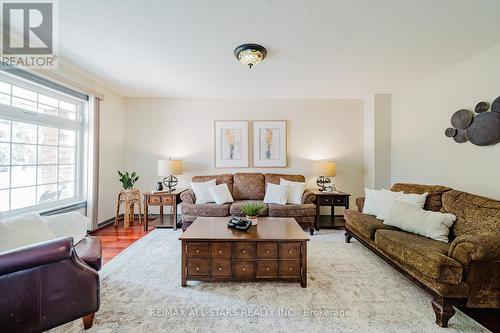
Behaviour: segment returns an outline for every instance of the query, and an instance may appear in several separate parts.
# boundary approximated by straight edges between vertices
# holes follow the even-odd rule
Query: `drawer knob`
[[[266,250],[266,254],[269,254],[270,252],[270,250]]]
[[[221,250],[219,250],[219,254],[222,254],[224,252]]]
[[[244,254],[246,253],[246,250],[244,250],[240,251]]]
[[[245,271],[246,271],[246,267],[243,267],[242,270]]]
[[[218,270],[221,271],[222,271],[222,267],[219,267]]]
[[[268,267],[266,267],[266,271],[269,271],[271,269]]]
[[[292,271],[292,268],[290,267],[287,269],[290,271]]]
[[[291,249],[287,251],[289,252],[287,253],[292,254],[292,250]]]
[[[201,251],[197,250],[196,249],[196,253],[199,253]]]
[[[196,271],[199,271],[199,267],[196,267]]]

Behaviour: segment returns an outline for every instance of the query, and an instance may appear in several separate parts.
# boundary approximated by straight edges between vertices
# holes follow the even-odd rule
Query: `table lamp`
[[[178,183],[178,179],[174,176],[183,174],[183,169],[182,160],[168,159],[170,160],[158,160],[158,176],[164,176],[162,182],[165,187],[167,187],[168,191],[171,192],[175,190],[175,187]]]
[[[334,162],[330,161],[321,161],[320,166],[320,170],[321,176],[318,177],[316,181],[320,191],[325,191],[328,184],[330,184],[330,185],[334,191],[336,190],[335,186],[331,181],[329,177],[335,177],[336,175],[336,165]]]

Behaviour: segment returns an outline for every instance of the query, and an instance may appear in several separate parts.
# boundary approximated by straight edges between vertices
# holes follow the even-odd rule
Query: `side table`
[[[147,231],[148,229],[148,224],[149,220],[148,211],[149,206],[160,206],[160,219],[161,223],[155,227],[160,228],[168,228],[172,227],[175,231],[177,228],[177,205],[182,202],[180,197],[181,193],[188,189],[176,189],[170,192],[166,191],[158,192],[147,192],[143,193],[144,199],[144,219],[145,221],[144,226],[144,230]],[[173,221],[171,225],[164,223],[164,206],[172,206],[172,219]]]
[[[316,189],[310,190],[317,196],[316,203],[316,210],[315,229],[319,231],[320,209],[321,206],[327,206],[331,207],[331,216],[332,226],[334,223],[335,218],[334,207],[344,207],[345,209],[349,209],[349,200],[350,194],[343,192],[338,191],[334,192],[323,192]]]

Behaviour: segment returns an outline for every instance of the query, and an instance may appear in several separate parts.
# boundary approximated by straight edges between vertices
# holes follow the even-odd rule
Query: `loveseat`
[[[92,236],[87,236],[74,245],[72,237],[60,238],[38,243],[0,254],[0,332],[41,332],[79,318],[83,318],[84,329],[92,327],[95,312],[99,309],[100,299],[100,283],[97,271],[102,267],[102,251],[100,238]]]
[[[459,191],[443,186],[408,184],[393,184],[392,191],[421,194],[428,193],[424,209],[453,214],[458,218],[450,230],[449,242],[446,243],[403,231],[385,224],[374,216],[363,214],[364,198],[356,199],[357,210],[345,210],[344,215],[346,221],[345,234],[347,243],[354,237],[414,282],[433,296],[432,307],[436,316],[436,323],[442,327],[447,327],[448,321],[455,313],[453,306],[456,305],[477,308],[500,308],[500,201]]]
[[[218,185],[226,182],[235,202],[220,205],[215,203],[200,204],[196,204],[196,198],[194,192],[191,190],[186,191],[181,194],[182,228],[184,231],[198,217],[211,217],[244,216],[241,210],[242,205],[248,202],[256,202],[263,203],[266,188],[268,183],[279,184],[281,178],[291,181],[301,182],[305,182],[305,177],[301,175],[273,174],[251,173],[237,173],[233,174],[225,174],[209,176],[194,176],[192,182],[205,182],[214,179]],[[313,192],[306,190],[303,195],[301,204],[288,204],[284,205],[274,204],[265,204],[265,209],[261,212],[260,216],[278,217],[293,217],[303,229],[308,228],[312,236],[314,229],[314,222],[316,214],[316,208],[315,203],[316,197]]]

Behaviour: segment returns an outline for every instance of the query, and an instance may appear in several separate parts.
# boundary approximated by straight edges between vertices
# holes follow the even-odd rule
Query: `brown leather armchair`
[[[68,237],[48,241],[31,245],[12,251],[0,254],[0,332],[35,332],[44,331],[79,318],[83,318],[84,327],[88,330],[92,325],[95,312],[99,309],[100,297],[100,283],[97,271],[82,260],[78,254],[77,247],[73,246],[73,238]],[[96,269],[100,268],[100,257],[101,245],[98,238],[87,236],[84,248],[99,257]],[[91,260],[96,261],[96,257],[92,256]],[[93,246],[89,247],[89,242],[93,242]]]

